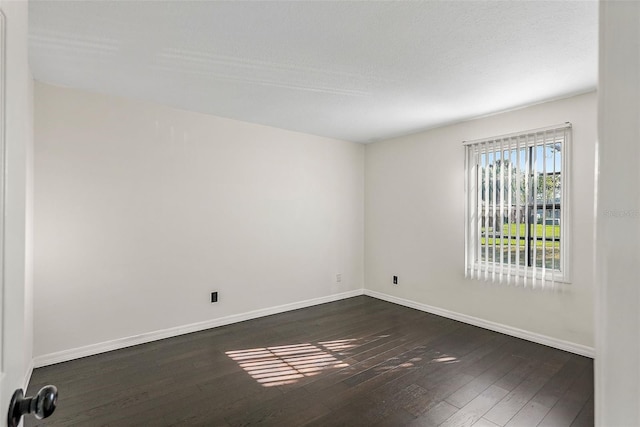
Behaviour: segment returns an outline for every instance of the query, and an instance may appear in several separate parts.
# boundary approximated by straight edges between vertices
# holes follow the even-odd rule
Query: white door
[[[33,82],[29,68],[28,55],[28,1],[0,0],[0,427],[7,425],[9,402],[15,390],[25,387],[32,364],[33,316],[32,279],[33,261],[32,190],[33,162]],[[47,393],[39,408],[46,408],[46,401],[55,404],[55,399]]]
[[[9,2],[0,0],[0,372],[0,427],[7,424],[7,412],[11,397],[16,389],[24,387],[25,375],[28,363],[25,353],[25,328],[29,327],[25,323],[26,238],[25,234],[26,214],[26,192],[25,188],[26,166],[26,147],[31,119],[29,109],[24,107],[26,85],[22,84],[28,76],[27,53],[27,2]]]

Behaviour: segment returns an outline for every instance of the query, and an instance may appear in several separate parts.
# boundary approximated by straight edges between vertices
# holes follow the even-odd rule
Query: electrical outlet
[[[342,274],[340,273],[338,274],[336,274],[336,283],[341,283],[342,281]]]
[[[218,301],[218,293],[217,291],[215,292],[211,292],[211,303],[214,303]]]
[[[394,274],[393,279],[393,284],[396,285],[398,284],[398,276],[395,276]]]

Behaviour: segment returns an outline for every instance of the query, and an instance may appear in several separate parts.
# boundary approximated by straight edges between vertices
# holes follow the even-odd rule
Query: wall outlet
[[[214,303],[218,301],[218,293],[217,291],[215,292],[211,292],[211,303]]]
[[[341,283],[342,281],[342,274],[340,273],[338,274],[336,274],[336,283]]]
[[[398,284],[398,276],[395,276],[394,274],[393,279],[393,284],[396,285]]]

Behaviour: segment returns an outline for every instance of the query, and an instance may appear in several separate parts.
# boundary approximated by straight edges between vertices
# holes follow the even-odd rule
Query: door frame
[[[5,218],[6,172],[6,75],[6,18],[4,12],[0,8],[0,386],[5,376],[5,363],[4,350],[5,346],[4,331],[4,326],[5,284],[5,276],[4,272],[5,260]]]

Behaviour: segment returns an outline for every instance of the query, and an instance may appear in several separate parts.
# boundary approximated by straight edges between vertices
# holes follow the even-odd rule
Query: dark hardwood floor
[[[28,393],[32,394],[49,382],[59,387],[58,410],[48,420],[27,419],[25,426],[73,426],[237,426],[260,425],[287,426],[593,426],[593,363],[590,359],[364,296],[353,298],[119,350],[34,370]]]

